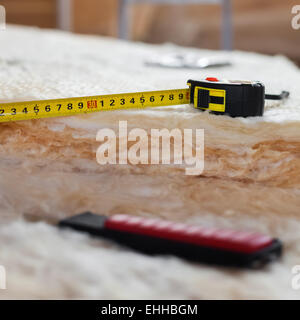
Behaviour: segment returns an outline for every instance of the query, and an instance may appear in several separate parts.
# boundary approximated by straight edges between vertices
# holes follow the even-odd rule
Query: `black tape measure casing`
[[[196,108],[204,111],[209,110],[214,113],[219,114],[227,114],[234,117],[262,116],[264,111],[265,91],[265,87],[261,82],[255,81],[229,81],[231,82],[220,81],[215,78],[208,78],[202,81],[188,80],[188,84],[190,87],[190,102]]]

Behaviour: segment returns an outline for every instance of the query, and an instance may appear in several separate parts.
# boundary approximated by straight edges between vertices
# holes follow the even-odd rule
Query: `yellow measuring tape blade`
[[[118,94],[71,98],[47,100],[27,101],[22,102],[0,103],[0,122],[2,122],[35,119],[51,117],[66,116],[94,112],[135,108],[157,107],[175,105],[188,104],[190,100],[190,90],[188,89],[181,89],[157,91],[142,92]]]

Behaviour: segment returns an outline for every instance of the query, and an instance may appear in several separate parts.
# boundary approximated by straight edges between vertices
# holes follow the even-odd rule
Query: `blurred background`
[[[300,4],[300,0],[206,0],[151,0],[146,1],[120,0],[0,0],[0,4],[5,6],[8,23],[36,26],[44,28],[57,28],[71,31],[77,33],[94,34],[106,36],[129,38],[130,40],[157,43],[172,42],[180,45],[211,49],[230,48],[272,54],[284,54],[300,65],[300,30],[294,30],[291,26],[292,15],[291,10],[294,5]],[[224,32],[224,22],[227,30],[222,39],[222,29]],[[232,41],[229,33],[232,24]],[[222,6],[223,1],[227,3],[225,7]]]

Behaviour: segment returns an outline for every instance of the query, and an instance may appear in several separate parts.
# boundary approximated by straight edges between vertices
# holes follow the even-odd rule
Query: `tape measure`
[[[178,89],[174,90],[168,90],[130,93],[106,95],[82,97],[59,99],[4,103],[0,103],[0,122],[24,120],[63,116],[69,116],[79,114],[112,110],[166,106],[174,105],[189,104],[189,89]]]
[[[282,99],[288,96],[288,92],[284,92],[280,95],[270,95],[268,96],[264,94],[264,86],[261,82],[219,80],[215,78],[208,78],[200,81],[188,80],[189,88],[169,90],[141,92],[118,94],[81,97],[58,99],[0,103],[0,122],[4,122],[35,119],[52,117],[65,116],[95,112],[125,109],[169,106],[173,105],[192,104],[196,108],[203,111],[206,110],[219,114],[227,114],[234,117],[262,116],[264,109],[264,99]]]

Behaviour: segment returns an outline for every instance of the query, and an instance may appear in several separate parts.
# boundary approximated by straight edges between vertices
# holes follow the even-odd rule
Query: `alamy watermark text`
[[[298,5],[296,5],[292,7],[291,13],[294,15],[292,19],[291,24],[293,29],[298,30],[300,29],[300,4]]]
[[[0,31],[3,30],[5,30],[6,26],[6,11],[4,6],[0,5]]]
[[[0,290],[2,289],[6,289],[6,270],[4,266],[0,265]]]
[[[293,267],[291,271],[293,275],[291,283],[292,288],[295,290],[300,290],[300,265],[297,265],[293,266]]]
[[[109,164],[125,164],[129,163],[133,165],[142,164],[156,164],[168,165],[170,164],[179,165],[186,164],[185,173],[188,175],[200,175],[204,169],[204,129],[183,129],[175,128],[171,130],[165,128],[159,129],[151,129],[150,132],[140,128],[135,128],[129,131],[127,127],[127,121],[119,121],[119,125],[118,136],[114,130],[108,128],[100,129],[95,139],[101,143],[97,150],[96,157],[98,163],[102,165]]]

